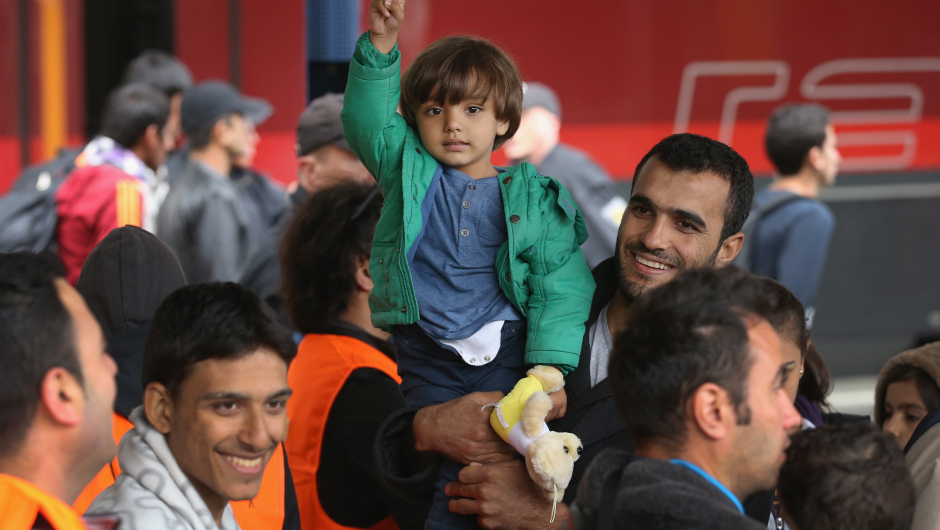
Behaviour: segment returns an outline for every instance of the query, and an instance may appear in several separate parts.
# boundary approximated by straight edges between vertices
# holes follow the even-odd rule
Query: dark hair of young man
[[[316,191],[294,215],[282,240],[280,251],[282,274],[281,294],[284,300],[284,307],[296,329],[304,334],[322,332],[347,309],[349,300],[356,290],[356,270],[359,260],[369,260],[371,253],[372,241],[383,202],[383,198],[377,187],[353,182],[349,182]]]
[[[828,425],[802,431],[794,436],[787,451],[787,458],[780,471],[778,490],[784,509],[795,530],[908,530],[914,517],[915,498],[914,484],[898,444],[891,436],[879,432],[868,422],[851,423]]]
[[[688,133],[681,133],[666,137],[657,144],[644,156],[636,167],[633,182],[635,187],[641,170],[648,160],[654,157],[673,171],[691,171],[694,175],[709,172],[718,174],[729,183],[729,191],[724,212],[724,222],[720,237],[721,242],[740,231],[750,212],[754,193],[753,177],[746,160],[726,144],[706,137]]]
[[[765,137],[765,147],[768,155],[781,177],[793,175],[799,172],[810,149],[822,146],[826,136],[826,127],[830,122],[830,114],[826,108],[818,104],[795,104],[781,107],[774,111],[769,121]]]
[[[222,116],[210,123],[204,125],[187,134],[187,140],[192,150],[200,150],[206,148],[212,140],[212,134],[215,127],[218,122],[223,120],[230,124],[230,114],[228,115]]]
[[[940,388],[932,377],[925,370],[910,364],[902,364],[894,367],[885,375],[883,387],[885,391],[891,383],[913,380],[928,412],[940,407]],[[879,427],[882,427],[887,414],[885,409],[884,396],[881,396],[881,403],[876,403],[876,407],[880,407],[881,411],[876,411],[875,417]]]
[[[274,312],[248,289],[231,282],[215,282],[185,286],[171,293],[158,308],[152,321],[144,353],[142,382],[144,387],[153,382],[161,383],[175,399],[183,381],[187,378],[195,364],[208,359],[233,359],[251,354],[263,347],[274,351],[289,365],[297,351],[289,330],[277,323]]]
[[[113,140],[122,147],[130,149],[137,144],[149,126],[156,125],[161,132],[167,122],[170,112],[170,102],[166,95],[151,86],[139,83],[120,86],[112,91],[107,98],[102,119],[101,134]]]
[[[141,83],[146,84],[162,92],[169,98],[193,86],[193,80],[190,72],[186,66],[171,54],[158,50],[146,50],[128,64],[125,71],[123,82],[127,84],[132,83]]]
[[[630,324],[615,340],[610,359],[610,377],[612,392],[628,431],[635,441],[655,440],[677,449],[684,441],[687,404],[694,392],[704,383],[713,383],[728,391],[736,410],[738,424],[745,425],[750,422],[750,410],[746,403],[748,378],[752,362],[747,327],[742,317],[752,315],[766,320],[779,309],[764,281],[734,267],[691,269],[680,274],[673,281],[659,287],[634,302],[628,317]]]
[[[19,449],[35,417],[39,401],[39,388],[46,373],[52,368],[61,367],[70,373],[81,383],[83,378],[75,342],[71,315],[60,299],[55,280],[65,277],[64,267],[57,257],[48,253],[38,255],[22,252],[9,254],[0,254],[0,344],[4,344],[0,351],[0,435],[0,456],[8,456]]]
[[[405,73],[402,80],[400,104],[403,117],[412,128],[416,128],[416,115],[423,104],[432,100],[437,105],[454,104],[466,99],[480,98],[495,106],[495,114],[498,120],[510,122],[506,133],[495,138],[494,151],[514,135],[520,124],[522,111],[523,89],[521,74],[511,57],[494,44],[480,38],[459,36],[449,36],[436,41],[422,51],[414,60]]]

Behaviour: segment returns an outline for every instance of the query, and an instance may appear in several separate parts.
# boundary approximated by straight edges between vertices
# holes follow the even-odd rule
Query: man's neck
[[[382,340],[388,340],[390,334],[373,326],[371,319],[371,312],[368,303],[368,294],[364,296],[355,295],[349,300],[347,310],[338,316],[340,319],[355,325],[361,328],[369,334]]]
[[[189,155],[192,160],[203,164],[215,170],[221,175],[228,177],[231,171],[232,162],[229,153],[223,148],[217,145],[211,144],[200,150],[193,150]]]
[[[74,467],[64,463],[62,451],[46,446],[27,446],[29,439],[24,442],[24,449],[16,455],[4,460],[0,461],[0,473],[18,477],[34,485],[70,505],[77,499],[84,487],[94,476],[78,478],[73,478]]]
[[[607,323],[611,338],[615,339],[626,327],[626,319],[630,303],[618,288],[614,293],[607,310]]]
[[[814,199],[818,197],[820,188],[820,183],[818,178],[811,168],[807,168],[795,175],[779,178],[767,188],[775,191],[787,191],[805,197]]]

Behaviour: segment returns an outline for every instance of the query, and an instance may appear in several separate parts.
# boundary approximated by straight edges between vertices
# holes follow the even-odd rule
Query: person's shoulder
[[[146,528],[147,522],[162,522],[164,513],[171,511],[169,507],[155,494],[143,486],[133,477],[123,472],[117,478],[114,483],[97,496],[86,511],[88,515],[107,514],[113,514],[119,516],[122,522],[122,528]],[[159,516],[158,520],[153,518]]]

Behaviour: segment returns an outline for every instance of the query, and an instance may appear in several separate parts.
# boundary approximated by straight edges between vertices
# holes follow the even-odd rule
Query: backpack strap
[[[754,235],[757,227],[764,217],[781,207],[792,202],[805,199],[805,197],[791,193],[785,193],[758,207],[752,209],[741,230],[745,237],[744,243],[738,254],[733,261],[734,265],[750,271],[753,270],[752,259],[752,254]]]

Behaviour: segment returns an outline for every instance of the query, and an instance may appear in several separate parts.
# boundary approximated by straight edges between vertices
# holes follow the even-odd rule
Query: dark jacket
[[[214,172],[203,164],[191,161],[186,170],[173,185],[160,211],[157,221],[157,234],[177,255],[190,283],[199,283],[211,281],[237,281],[246,262],[251,246],[249,220],[242,204],[238,189],[230,179]]]
[[[591,353],[587,336],[600,311],[613,297],[617,284],[615,258],[608,258],[593,270],[596,288],[583,342],[578,368],[566,377],[567,409],[566,417],[550,423],[551,430],[573,432],[582,440],[583,453],[576,463],[565,497],[565,502],[570,502],[577,492],[580,479],[593,458],[605,448],[615,447],[632,454],[633,447],[612,398],[608,381],[602,381],[592,388],[590,384],[590,369]],[[437,478],[437,463],[427,464],[425,456],[415,452],[412,427],[417,408],[405,408],[391,415],[377,432],[374,450],[375,461],[385,483],[403,497],[419,501],[429,499],[433,494],[434,482]]]
[[[107,340],[110,354],[117,364],[117,396],[114,406],[115,411],[128,419],[131,410],[142,404],[142,360],[150,322],[157,308],[167,295],[186,283],[180,263],[170,249],[155,236],[136,226],[125,226],[113,230],[95,247],[86,260],[76,287],[97,319]]]
[[[625,452],[613,449],[599,455],[589,469],[579,487],[577,500],[571,507],[571,515],[574,528],[581,530],[601,528],[600,520],[606,507],[613,510],[604,514],[613,523],[608,527],[623,530],[763,530],[767,527],[749,519],[741,513],[729,498],[701,475],[685,467],[661,460],[649,459],[630,459]],[[605,482],[611,486],[604,489]]]

